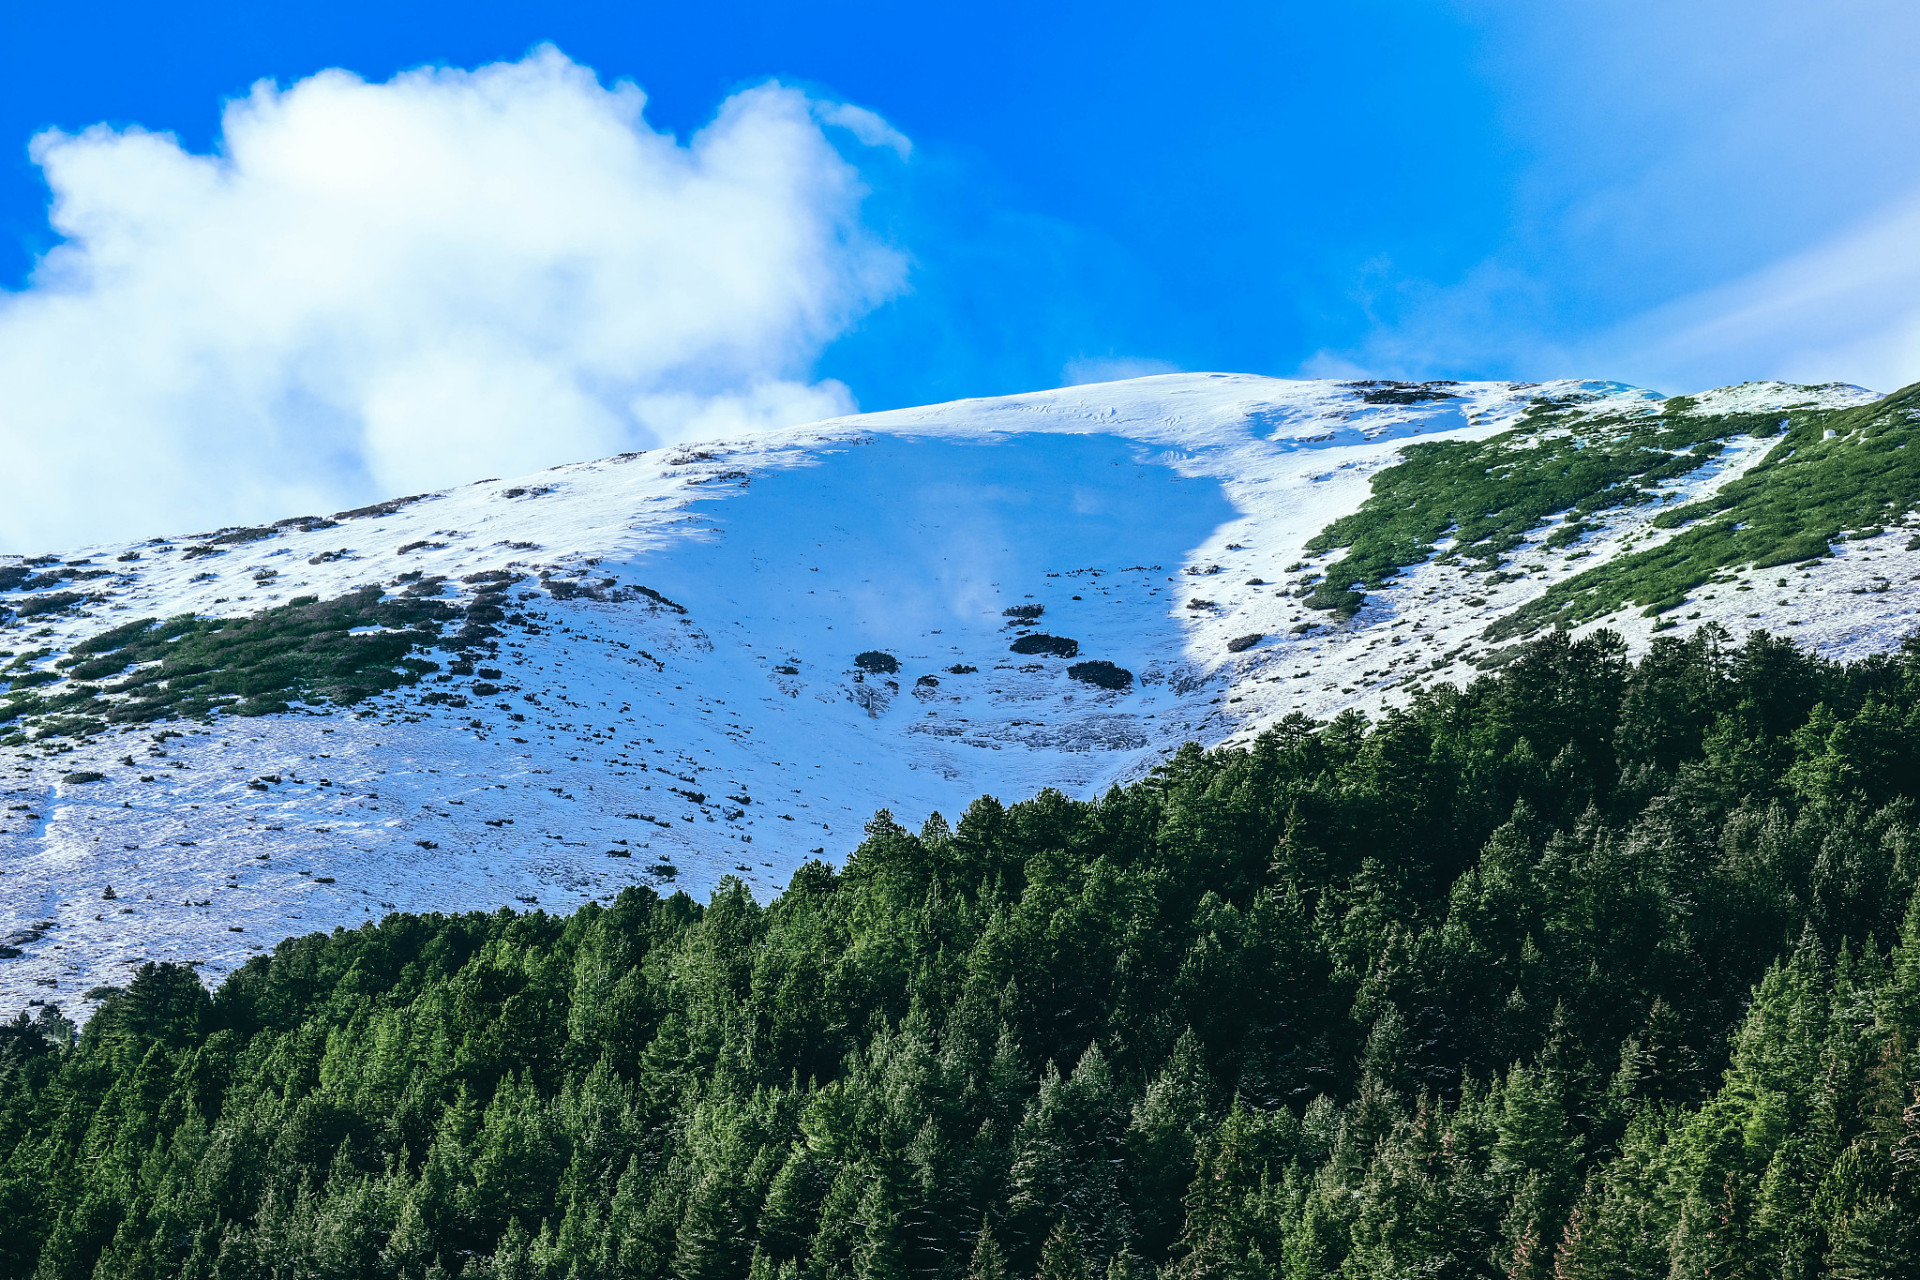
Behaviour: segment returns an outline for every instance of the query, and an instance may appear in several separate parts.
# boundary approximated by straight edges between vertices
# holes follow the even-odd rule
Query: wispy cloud
[[[862,225],[862,177],[839,147],[881,146],[905,157],[907,141],[877,116],[771,83],[738,93],[687,143],[648,127],[635,85],[601,86],[591,71],[545,47],[521,61],[472,70],[424,69],[375,85],[335,70],[281,89],[265,83],[227,108],[217,155],[188,154],[168,135],[98,126],[77,135],[46,133],[32,145],[53,194],[52,222],[65,241],[41,262],[28,289],[0,297],[0,548],[14,550],[288,514],[668,441],[690,432],[784,424],[851,410],[847,388],[807,377],[821,348],[902,284],[905,260]]]
[[[1076,358],[1066,363],[1061,372],[1061,386],[1073,386],[1123,380],[1181,371],[1177,365],[1167,361],[1153,358],[1104,356]]]
[[[1887,392],[1920,379],[1920,195],[1919,191],[1865,223],[1735,281],[1656,308],[1592,343],[1587,356],[1634,379],[1675,387],[1699,387],[1725,378],[1728,369],[1799,382],[1849,381]]]
[[[1301,366],[1408,376],[1619,377],[1679,391],[1768,376],[1810,381],[1849,380],[1887,390],[1920,376],[1920,306],[1908,306],[1920,268],[1920,81],[1910,69],[1920,32],[1920,9],[1901,0],[1849,0],[1825,6],[1774,0],[1705,0],[1680,6],[1651,0],[1585,0],[1569,5],[1524,4],[1520,0],[1461,0],[1456,9],[1484,29],[1479,72],[1497,91],[1500,119],[1517,164],[1512,179],[1486,197],[1506,204],[1506,225],[1497,246],[1447,277],[1421,277],[1382,260],[1356,276],[1350,291],[1373,325],[1352,343],[1333,344]]]

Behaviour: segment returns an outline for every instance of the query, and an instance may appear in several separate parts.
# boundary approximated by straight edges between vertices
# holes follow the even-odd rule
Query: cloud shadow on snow
[[[1005,650],[1002,609],[1030,599],[1048,606],[1047,624],[1080,640],[1083,654],[1126,662],[1178,655],[1184,635],[1166,592],[1127,609],[1075,606],[1069,599],[1087,580],[1047,576],[1096,567],[1112,575],[1130,566],[1163,565],[1158,581],[1178,572],[1191,550],[1238,513],[1213,479],[1187,478],[1147,458],[1144,445],[1110,436],[1030,433],[973,441],[887,436],[827,453],[812,465],[756,473],[750,500],[701,502],[696,509],[714,521],[715,532],[635,566],[646,581],[688,605],[714,638],[724,640],[734,620],[747,624],[741,635],[819,669],[844,666],[863,648],[893,650],[918,674],[913,657],[949,662],[955,646],[986,656]]]

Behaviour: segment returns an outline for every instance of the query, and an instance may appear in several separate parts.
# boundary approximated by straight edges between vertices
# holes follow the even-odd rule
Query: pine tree
[[[737,1218],[733,1192],[736,1179],[733,1171],[723,1167],[709,1167],[701,1171],[697,1180],[685,1195],[680,1214],[672,1266],[674,1280],[721,1280],[736,1275],[739,1260],[746,1247],[743,1227]]]
[[[857,1212],[862,1234],[854,1249],[854,1280],[907,1280],[909,1274],[905,1217],[907,1205],[896,1160],[882,1156],[877,1168],[870,1172]]]
[[[966,1280],[1008,1280],[1009,1272],[1005,1258],[994,1237],[990,1223],[983,1219],[978,1232],[966,1275]]]
[[[1091,1280],[1090,1267],[1078,1240],[1064,1218],[1055,1225],[1043,1246],[1037,1280]]]
[[[1515,1280],[1544,1280],[1553,1265],[1562,1230],[1578,1189],[1577,1175],[1582,1139],[1572,1130],[1566,1114],[1563,1081],[1556,1072],[1515,1067],[1499,1090],[1491,1171],[1509,1186],[1510,1205],[1503,1228],[1506,1273]]]
[[[1179,1233],[1182,1218],[1181,1195],[1193,1179],[1195,1154],[1202,1137],[1211,1127],[1210,1086],[1200,1042],[1189,1027],[1179,1038],[1165,1066],[1133,1107],[1125,1142],[1132,1178],[1128,1198],[1135,1212],[1140,1245],[1151,1256],[1162,1256]]]
[[[821,1191],[815,1159],[804,1143],[794,1142],[772,1182],[762,1207],[758,1227],[761,1246],[773,1257],[782,1259],[802,1256],[805,1252],[806,1241],[812,1235],[816,1209]]]

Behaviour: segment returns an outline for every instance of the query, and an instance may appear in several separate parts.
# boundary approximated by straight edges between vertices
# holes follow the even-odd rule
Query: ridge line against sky
[[[1767,376],[1894,388],[1920,372],[1920,112],[1920,9],[1872,0],[1823,5],[1589,1],[1547,10],[1501,1],[1210,6],[1188,11],[1072,3],[903,16],[874,4],[677,6],[295,3],[270,15],[222,0],[180,12],[108,0],[85,25],[45,8],[0,15],[0,222],[0,363],[0,549],[274,515],[694,435],[1138,373],[1203,368],[1287,375],[1625,379],[1672,392]]]

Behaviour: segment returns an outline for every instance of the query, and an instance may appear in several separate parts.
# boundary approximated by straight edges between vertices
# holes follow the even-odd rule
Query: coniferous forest
[[[1376,721],[1288,719],[1247,750],[1183,751],[1146,779],[1084,804],[1050,793],[1006,807],[990,798],[912,833],[881,813],[841,869],[809,863],[770,904],[726,883],[704,904],[636,889],[574,913],[411,917],[285,942],[208,994],[188,970],[147,965],[82,1030],[22,1013],[0,1041],[0,1273],[25,1277],[537,1277],[543,1280],[957,1280],[1251,1277],[1898,1277],[1920,1273],[1920,648],[1841,666],[1761,635],[1738,647],[1709,629],[1629,661],[1617,636],[1549,637],[1466,689],[1439,688]]]

